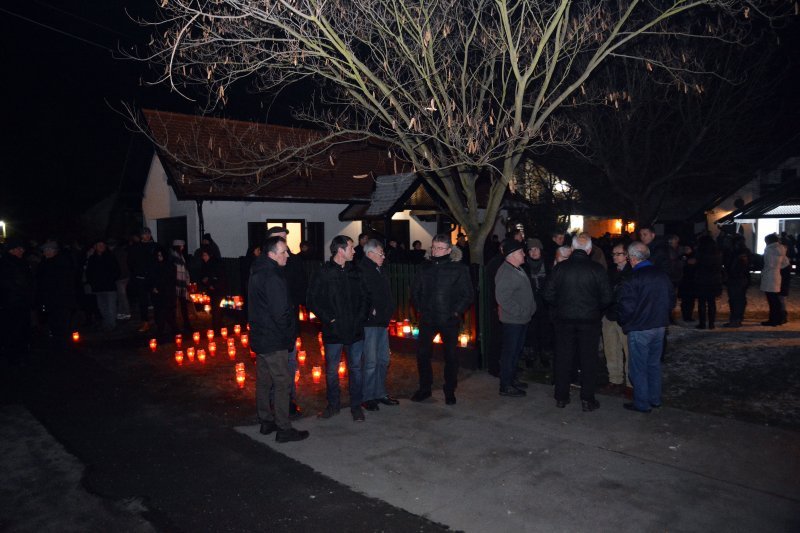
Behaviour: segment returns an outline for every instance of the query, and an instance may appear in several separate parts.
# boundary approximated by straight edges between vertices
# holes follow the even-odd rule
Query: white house
[[[190,252],[198,248],[203,233],[209,233],[220,248],[223,257],[243,256],[250,245],[261,242],[267,227],[278,225],[287,227],[289,248],[297,253],[301,240],[310,242],[317,258],[327,257],[329,244],[335,235],[344,234],[356,239],[360,233],[371,230],[396,239],[409,247],[414,240],[421,240],[426,247],[436,232],[454,231],[443,205],[421,179],[410,173],[386,147],[367,141],[350,145],[325,145],[310,156],[302,146],[321,134],[310,130],[146,110],[143,119],[156,150],[151,162],[142,200],[144,220],[158,242],[167,243],[179,238],[186,240]],[[283,160],[296,151],[298,164],[294,167],[272,161]],[[505,229],[498,218],[496,233],[501,237]]]

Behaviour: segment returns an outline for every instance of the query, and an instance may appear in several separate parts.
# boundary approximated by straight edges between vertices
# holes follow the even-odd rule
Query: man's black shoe
[[[278,431],[279,429],[277,425],[274,421],[266,421],[261,423],[259,432],[264,435],[268,435],[275,431]]]
[[[380,409],[376,400],[370,400],[365,402],[361,404],[363,408],[364,409],[368,411],[377,411]]]
[[[581,405],[582,403],[582,410],[585,412],[590,412],[599,409],[600,405],[599,401],[595,399],[591,400],[582,400]]]
[[[568,399],[566,400],[557,400],[556,403],[556,407],[559,408],[565,408],[570,402],[570,400]]]
[[[392,406],[400,404],[399,400],[387,395],[387,396],[378,399],[377,401],[385,405],[387,405]]]
[[[363,410],[359,407],[354,407],[356,408],[351,408],[351,413],[353,421],[357,422],[361,422],[365,421],[365,416]]]
[[[652,409],[642,410],[635,407],[634,403],[630,402],[629,403],[625,403],[623,404],[623,408],[627,410],[643,413],[650,413]]]
[[[415,392],[411,397],[411,401],[416,402],[421,402],[431,397],[431,390],[424,390],[420,389]]]
[[[340,410],[340,407],[335,407],[328,405],[325,410],[318,414],[318,418],[327,419],[339,414]]]
[[[278,430],[276,437],[276,442],[283,443],[303,440],[309,437],[309,432],[304,430],[297,430],[293,428],[290,428],[286,430]]]
[[[526,396],[526,392],[523,390],[513,387],[500,388],[499,393],[501,396],[514,397],[522,397]]]
[[[527,389],[529,385],[527,382],[517,380],[512,382],[512,386],[515,388],[520,389]]]
[[[445,401],[446,405],[455,405],[456,403],[456,398],[454,394],[446,394],[445,397]]]

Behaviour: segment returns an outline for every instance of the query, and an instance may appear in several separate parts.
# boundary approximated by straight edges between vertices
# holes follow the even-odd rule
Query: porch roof
[[[800,218],[800,178],[794,178],[771,193],[755,200],[719,219],[716,224],[751,223],[763,218],[775,218],[779,219],[794,218]]]

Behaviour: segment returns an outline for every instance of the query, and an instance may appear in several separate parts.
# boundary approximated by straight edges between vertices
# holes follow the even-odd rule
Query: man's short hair
[[[633,241],[628,247],[628,256],[636,259],[642,261],[648,259],[650,256],[650,251],[648,246],[643,243],[639,241]]]
[[[369,237],[370,236],[366,233],[360,233],[358,236],[359,243],[363,238]]]
[[[350,237],[343,235],[336,235],[332,240],[329,248],[332,256],[337,255],[339,249],[345,250],[350,242],[354,242]]]
[[[643,225],[638,228],[639,233],[640,232],[643,230],[647,230],[655,234],[656,233],[654,227],[650,225]]]
[[[265,242],[262,247],[262,253],[267,253],[271,252],[273,253],[277,253],[277,244],[281,242],[286,243],[286,241],[283,237],[277,236],[270,236]]]
[[[363,246],[363,250],[365,254],[383,248],[382,244],[378,240],[374,239],[369,239]]]
[[[590,236],[586,233],[582,233],[572,239],[572,248],[582,250],[586,252],[587,254],[591,252],[592,248],[592,241]]]
[[[432,242],[437,243],[446,244],[448,248],[452,248],[452,245],[449,234],[437,234],[433,237]]]
[[[779,242],[780,239],[776,233],[772,233],[767,235],[766,235],[764,239],[767,245]]]

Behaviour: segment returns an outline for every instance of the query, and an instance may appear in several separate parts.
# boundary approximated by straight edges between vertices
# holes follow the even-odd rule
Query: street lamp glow
[[[0,231],[2,231],[2,235],[3,239],[5,239],[7,235],[6,234],[6,224],[4,221],[0,220]]]

